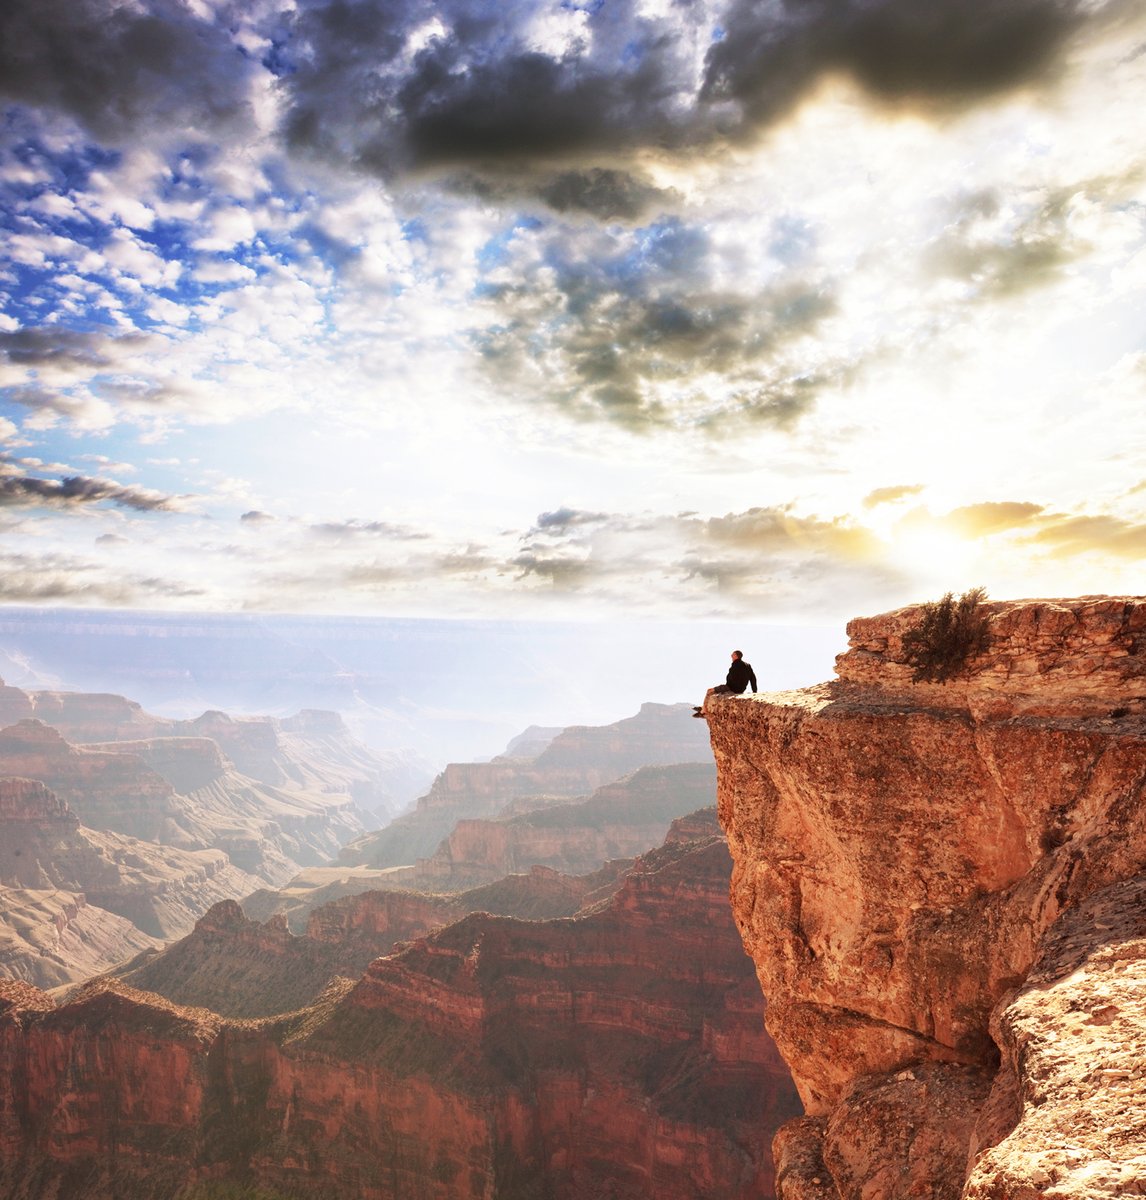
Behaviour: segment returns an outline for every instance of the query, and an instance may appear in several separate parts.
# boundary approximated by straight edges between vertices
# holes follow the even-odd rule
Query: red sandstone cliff
[[[311,1010],[262,1023],[236,1023],[103,980],[57,1010],[26,986],[0,983],[0,1054],[9,1068],[0,1081],[0,1197],[66,1195],[72,1200],[166,1200],[209,1184],[287,1191],[297,1198],[353,1196],[360,1200],[515,1200],[614,1197],[618,1200],[754,1200],[771,1195],[770,1131],[796,1108],[788,1077],[760,1023],[758,990],[727,907],[728,853],[720,837],[664,846],[640,860],[613,901],[578,919],[531,923],[477,913],[374,963],[356,985],[335,985]]]
[[[708,699],[707,713],[719,776],[719,809],[734,858],[732,897],[735,916],[768,1000],[768,1026],[789,1063],[809,1113],[776,1139],[782,1195],[790,1200],[877,1200],[895,1197],[1096,1197],[1138,1191],[1146,1174],[1146,1081],[1138,1068],[1146,1045],[1142,906],[1146,861],[1146,598],[1102,598],[988,604],[990,646],[951,684],[914,684],[903,651],[903,634],[919,622],[918,608],[850,623],[850,650],[838,660],[838,682],[795,693]]]

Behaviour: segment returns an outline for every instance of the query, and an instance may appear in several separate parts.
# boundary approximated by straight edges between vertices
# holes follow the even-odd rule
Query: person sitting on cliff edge
[[[730,653],[732,661],[726,677],[725,683],[709,689],[705,696],[728,694],[743,694],[750,685],[753,693],[757,691],[757,681],[752,666],[743,660],[742,650],[735,650]],[[703,706],[694,706],[693,717],[704,718]]]

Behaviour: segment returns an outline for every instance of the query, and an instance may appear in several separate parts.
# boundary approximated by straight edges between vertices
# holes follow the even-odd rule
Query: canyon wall
[[[291,931],[285,909],[262,920],[251,919],[235,901],[219,902],[200,918],[191,934],[159,951],[152,947],[128,962],[125,954],[115,974],[133,987],[158,994],[178,1004],[205,1008],[230,1017],[258,1017],[284,1013],[313,1003],[334,976],[358,978],[372,961],[391,952],[397,944],[422,937],[475,911],[536,921],[570,916],[600,905],[618,892],[634,863],[629,858],[584,875],[568,875],[543,866],[448,896],[407,890],[367,891],[334,900],[312,909],[302,928]],[[714,805],[673,822],[665,839],[668,844],[679,844],[721,836]]]
[[[611,859],[632,857],[664,839],[672,820],[712,804],[715,796],[715,771],[710,763],[683,763],[670,766],[644,767],[621,780],[600,787],[587,800],[547,806],[499,819],[461,819],[431,857],[419,861],[409,886],[453,890],[476,885],[536,866],[546,866],[570,875],[587,874]]]
[[[602,727],[572,726],[549,738],[547,731],[513,745],[514,752],[483,763],[453,763],[437,776],[429,792],[419,800],[416,809],[344,848],[339,858],[345,863],[382,867],[409,865],[432,856],[460,820],[482,820],[541,806],[563,798],[582,797],[645,766],[711,762],[705,729],[691,721],[691,707],[648,703],[634,716]],[[539,747],[535,757],[524,756]]]
[[[672,840],[638,860],[614,897],[577,918],[532,922],[477,912],[372,963],[358,982],[334,981],[312,1007],[282,1017],[240,1022],[167,1001],[108,978],[88,984],[60,1008],[26,984],[0,981],[0,1053],[8,1067],[0,1082],[0,1197],[11,1200],[66,1194],[70,1200],[186,1200],[243,1190],[313,1200],[353,1195],[358,1200],[580,1200],[758,1200],[773,1193],[770,1134],[799,1107],[787,1072],[762,1026],[758,986],[727,907],[729,852],[719,835],[689,839],[684,825]],[[236,911],[223,909],[217,927],[243,921]]]
[[[1146,1036],[1142,998],[1146,821],[1146,598],[986,603],[990,643],[951,683],[915,683],[902,640],[922,617],[918,607],[853,622],[835,682],[799,692],[707,698],[706,712],[718,769],[719,813],[733,854],[733,913],[768,1000],[767,1023],[795,1077],[807,1115],[786,1127],[775,1142],[782,1195],[790,1200],[881,1200],[894,1197],[1098,1197],[1138,1190],[1146,1176],[1146,1079],[1140,1069]]]

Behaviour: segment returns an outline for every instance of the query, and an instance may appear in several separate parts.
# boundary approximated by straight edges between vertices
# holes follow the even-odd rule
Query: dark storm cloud
[[[702,93],[704,99],[736,101],[752,123],[766,123],[790,109],[816,80],[833,71],[850,76],[874,96],[889,101],[966,104],[1034,80],[1051,65],[1057,53],[1085,22],[1088,6],[1080,0],[892,0],[812,0],[798,4],[761,4],[754,0],[734,0],[725,17],[726,36],[709,51]]]
[[[578,163],[581,174],[556,175],[540,192],[555,208],[625,216],[643,197],[631,194],[609,165],[635,149],[676,150],[720,138],[743,137],[776,122],[829,73],[848,75],[880,101],[963,106],[1036,80],[1048,73],[1071,38],[1121,1],[1096,8],[1084,0],[809,0],[797,4],[734,0],[726,5],[676,5],[664,17],[651,17],[626,0],[591,7],[583,30],[548,50],[531,35],[537,7],[523,3],[489,4],[460,0],[439,4],[302,0],[294,26],[295,69],[281,81],[290,106],[285,131],[293,146],[345,158],[363,168],[391,176],[409,168],[488,168],[540,160]]]
[[[138,5],[106,0],[7,0],[0,8],[0,94],[11,101],[68,114],[102,140],[116,145],[150,127],[201,131],[230,122],[242,114],[248,80],[255,66],[239,52],[225,23],[196,19],[189,6],[174,0],[146,0]]]
[[[57,481],[27,476],[9,475],[0,477],[0,507],[31,507],[78,508],[105,501],[140,512],[177,511],[181,507],[178,498],[147,489],[119,484],[113,481],[72,475]]]
[[[629,172],[603,168],[558,172],[536,186],[535,193],[547,206],[559,213],[583,213],[602,220],[637,220],[653,210],[670,207],[676,198],[674,194],[658,188]]]
[[[7,100],[68,114],[108,144],[119,145],[150,130],[209,131],[249,119],[246,105],[255,76],[275,73],[284,106],[281,134],[289,147],[389,177],[410,170],[502,172],[530,163],[533,192],[559,211],[630,220],[656,197],[622,166],[634,151],[674,152],[724,138],[744,138],[777,121],[828,73],[846,73],[880,100],[964,105],[1042,77],[1078,31],[1126,0],[1094,6],[1083,0],[821,0],[764,4],[751,0],[673,6],[664,16],[650,16],[629,0],[543,14],[524,0],[491,5],[484,0],[299,0],[299,4],[221,5],[212,21],[177,0],[11,0],[0,9],[0,92]],[[271,44],[262,64],[239,48],[236,32],[241,26]],[[536,31],[542,16],[568,22],[567,38],[557,43]]]

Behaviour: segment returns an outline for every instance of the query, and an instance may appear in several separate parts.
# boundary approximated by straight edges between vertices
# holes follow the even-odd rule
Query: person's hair
[[[739,658],[743,657],[742,651],[738,650],[732,651],[732,655]]]

